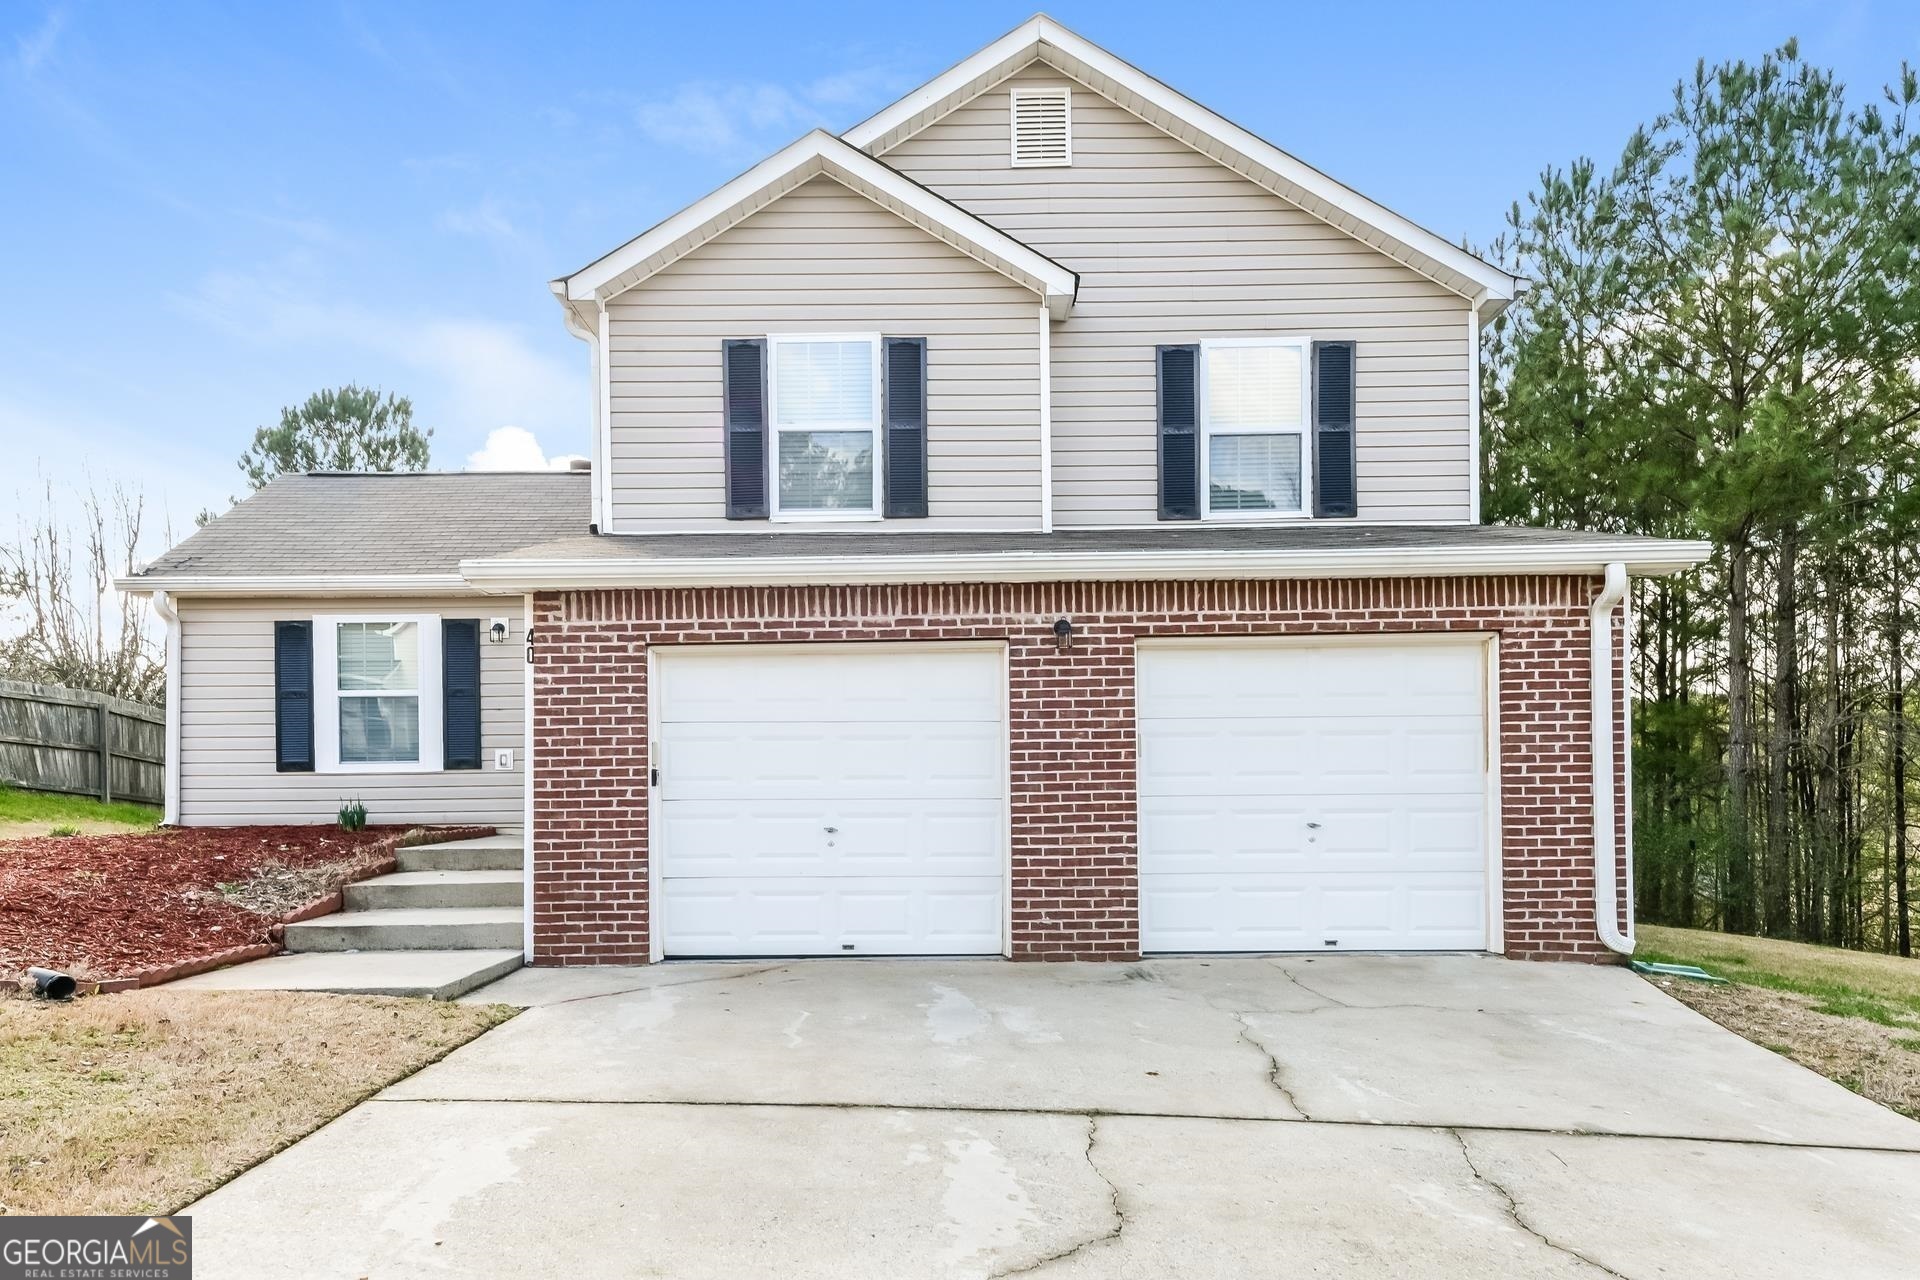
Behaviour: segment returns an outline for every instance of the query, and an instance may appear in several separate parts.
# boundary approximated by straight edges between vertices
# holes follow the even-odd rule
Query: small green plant
[[[78,827],[68,824],[63,824],[52,827],[48,834],[53,837],[70,837],[79,835],[80,831]]]
[[[338,821],[341,829],[348,832],[358,832],[364,829],[367,823],[367,810],[363,803],[357,799],[342,805],[338,812]]]

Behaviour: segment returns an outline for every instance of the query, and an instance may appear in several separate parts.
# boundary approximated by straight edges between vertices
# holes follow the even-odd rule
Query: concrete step
[[[396,855],[399,869],[404,872],[438,871],[518,870],[523,866],[521,837],[516,833],[504,833],[499,835],[400,849]]]
[[[187,978],[170,985],[176,988],[208,990],[285,990],[414,997],[450,1000],[522,967],[523,956],[517,948],[510,950],[432,950],[364,952],[317,952],[276,956]]]
[[[480,870],[476,871],[415,871],[399,872],[348,885],[344,891],[345,909],[350,912],[403,908],[482,907],[519,907],[523,901],[523,874],[517,870]]]
[[[523,946],[523,917],[518,907],[437,907],[347,911],[285,926],[285,949],[294,953],[364,951],[509,949]]]

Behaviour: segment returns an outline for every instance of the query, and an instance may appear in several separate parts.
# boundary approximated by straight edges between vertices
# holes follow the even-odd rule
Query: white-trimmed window
[[[1249,338],[1208,340],[1201,344],[1201,486],[1205,519],[1240,520],[1304,515],[1311,482],[1309,338]]]
[[[772,518],[793,520],[879,518],[881,514],[881,389],[880,336],[876,334],[810,334],[769,336],[772,449]]]
[[[323,773],[434,771],[442,769],[441,630],[438,615],[316,615],[313,636],[316,769]]]

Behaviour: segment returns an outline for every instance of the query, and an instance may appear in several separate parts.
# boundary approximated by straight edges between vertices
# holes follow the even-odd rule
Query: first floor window
[[[408,616],[315,618],[316,733],[320,770],[365,771],[398,768],[440,769],[441,762],[439,678],[440,630],[438,617]]]
[[[878,334],[771,337],[771,393],[774,442],[774,515],[793,517],[840,517],[879,514],[880,379]]]
[[[1203,343],[1201,413],[1204,436],[1203,467],[1206,516],[1222,518],[1252,518],[1303,513],[1308,469],[1307,424],[1309,420],[1308,343],[1303,339],[1226,339]]]

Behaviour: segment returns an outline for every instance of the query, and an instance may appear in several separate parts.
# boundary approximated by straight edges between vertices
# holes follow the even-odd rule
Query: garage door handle
[[[1314,821],[1310,821],[1305,824],[1310,829],[1320,829],[1322,825],[1320,822]]]
[[[836,834],[839,828],[832,826],[825,826],[824,831],[828,834]]]

